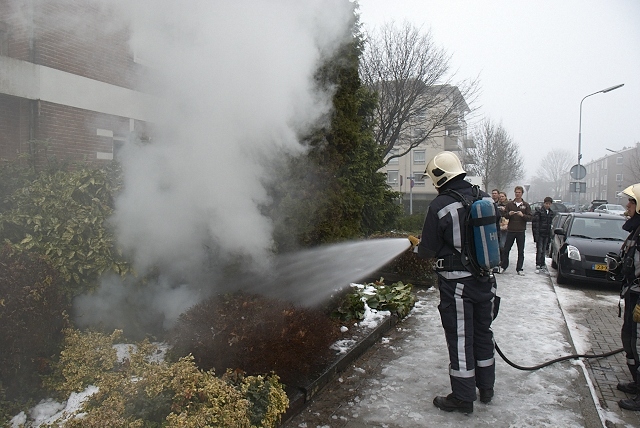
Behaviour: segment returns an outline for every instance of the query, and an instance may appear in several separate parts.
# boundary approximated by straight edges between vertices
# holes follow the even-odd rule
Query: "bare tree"
[[[640,182],[640,142],[637,142],[634,150],[630,153],[629,158],[628,164],[626,165],[626,169],[632,178],[631,182],[635,183]]]
[[[398,152],[386,158],[386,162],[394,158],[402,156],[422,143],[433,143],[433,137],[446,135],[447,127],[457,127],[465,112],[470,112],[469,104],[475,99],[478,88],[477,80],[451,84],[449,73],[449,64],[450,56],[443,49],[436,46],[430,32],[421,33],[420,29],[407,22],[400,26],[388,23],[368,36],[360,66],[361,81],[378,94],[378,103],[375,113],[376,130],[375,139],[386,157],[392,149],[397,148]]]
[[[485,189],[494,188],[505,189],[508,185],[524,178],[524,172],[523,161],[518,147],[501,124],[496,125],[489,119],[484,119],[474,131],[474,138],[475,148],[468,150],[467,157],[467,170],[480,177]]]
[[[546,182],[551,184],[551,189],[555,198],[561,197],[563,187],[562,184],[563,178],[565,178],[571,167],[573,159],[572,153],[567,150],[561,149],[557,149],[548,153],[542,160],[536,174],[540,179],[540,181]]]
[[[552,196],[555,188],[554,184],[546,181],[541,177],[536,175],[531,178],[530,185],[530,189],[527,194],[528,202],[541,201],[548,196]]]

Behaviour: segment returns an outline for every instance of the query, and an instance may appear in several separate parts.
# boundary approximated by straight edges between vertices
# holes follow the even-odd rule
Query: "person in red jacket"
[[[509,220],[504,249],[501,258],[502,263],[498,272],[502,273],[509,267],[509,254],[514,242],[517,242],[518,254],[516,269],[518,275],[524,275],[523,269],[526,223],[532,219],[531,209],[528,203],[523,200],[522,197],[524,190],[522,186],[516,186],[514,190],[515,196],[513,200],[508,202],[506,206],[504,217]]]

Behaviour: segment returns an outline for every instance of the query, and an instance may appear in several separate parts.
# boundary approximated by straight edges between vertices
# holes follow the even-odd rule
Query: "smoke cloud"
[[[139,269],[158,264],[189,270],[203,261],[207,254],[202,250],[212,242],[225,253],[249,254],[257,264],[266,258],[271,245],[271,224],[260,214],[259,205],[268,201],[261,182],[269,172],[268,165],[273,156],[283,151],[298,152],[303,150],[296,137],[329,110],[331,94],[317,92],[313,76],[323,58],[345,41],[353,14],[345,1],[214,2],[204,0],[190,3],[190,8],[182,2],[128,2],[122,6],[132,18],[132,48],[153,67],[154,91],[162,101],[156,112],[158,133],[153,143],[142,147],[132,147],[125,157],[126,190],[118,202],[115,220],[120,244],[134,252]]]
[[[243,267],[259,271],[270,265],[272,225],[258,208],[269,200],[263,182],[270,172],[269,164],[284,153],[303,153],[298,137],[328,114],[332,94],[318,91],[313,79],[318,66],[350,37],[350,25],[354,17],[353,4],[346,0],[210,1],[123,1],[113,3],[130,24],[132,48],[138,60],[149,67],[144,83],[145,89],[160,100],[155,107],[152,140],[149,144],[131,144],[124,150],[122,161],[125,174],[125,187],[116,204],[116,213],[112,220],[120,244],[133,259],[136,270],[142,275],[159,266],[164,274],[179,280],[181,299],[175,298],[175,290],[163,284],[147,290],[154,295],[154,311],[166,307],[165,316],[171,319],[176,317],[176,299],[184,306],[211,292],[197,285],[197,275],[216,261],[227,260],[239,255],[250,262]],[[109,278],[98,293],[99,298],[79,300],[79,310],[87,317],[94,313],[109,311],[108,306],[130,298],[114,291],[113,278]],[[189,290],[195,298],[185,296],[186,282],[193,284]],[[96,300],[100,300],[100,311],[91,311]]]

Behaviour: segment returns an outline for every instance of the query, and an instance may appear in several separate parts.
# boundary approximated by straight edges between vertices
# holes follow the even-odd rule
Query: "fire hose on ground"
[[[498,353],[503,360],[508,364],[513,367],[519,370],[528,371],[534,371],[559,362],[568,360],[573,359],[585,358],[589,359],[594,358],[603,358],[608,357],[614,355],[623,351],[623,347],[606,353],[600,354],[575,354],[557,358],[535,366],[527,367],[516,364],[509,360],[503,353],[499,347],[496,342],[495,348]]]

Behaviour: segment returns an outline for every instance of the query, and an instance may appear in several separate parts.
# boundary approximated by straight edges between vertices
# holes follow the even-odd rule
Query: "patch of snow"
[[[117,361],[122,362],[126,359],[130,359],[131,354],[137,352],[138,348],[135,344],[126,344],[123,343],[119,344],[114,344],[113,347],[117,353]],[[159,363],[165,360],[166,354],[170,346],[166,343],[162,342],[154,342],[152,343],[156,348],[154,354],[147,357],[147,361]]]
[[[78,417],[82,415],[75,415],[89,397],[98,392],[98,388],[90,384],[84,391],[78,393],[74,392],[71,393],[66,403],[59,403],[51,399],[43,400],[30,411],[30,418],[31,422],[27,425],[24,421],[25,426],[34,427],[47,426],[56,423],[61,423],[73,416]]]
[[[336,350],[340,354],[344,354],[356,345],[356,340],[350,339],[342,339],[344,340],[339,340],[330,346],[330,349]]]

